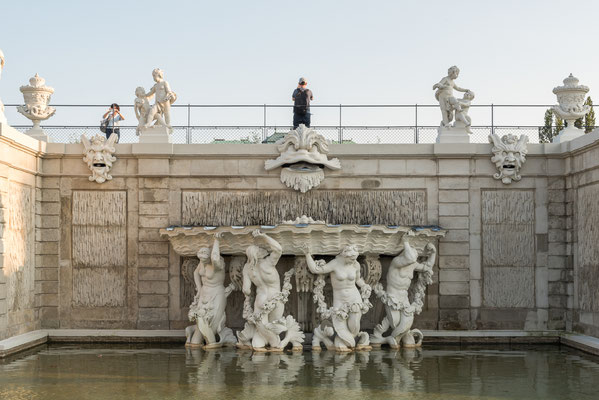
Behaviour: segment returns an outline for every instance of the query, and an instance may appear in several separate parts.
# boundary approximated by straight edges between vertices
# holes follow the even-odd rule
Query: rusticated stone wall
[[[328,171],[321,186],[303,195],[282,185],[278,171],[264,171],[264,161],[276,157],[276,145],[118,145],[112,180],[101,184],[88,181],[89,171],[81,159],[81,145],[50,144],[38,153],[0,138],[0,152],[8,149],[10,158],[0,158],[0,228],[2,267],[0,278],[0,338],[40,328],[180,329],[189,324],[186,313],[195,293],[191,275],[198,260],[181,258],[158,231],[170,225],[270,225],[305,214],[332,223],[427,225],[440,225],[449,231],[438,243],[438,262],[434,269],[434,283],[427,288],[425,307],[413,326],[426,329],[571,329],[599,336],[599,311],[597,307],[598,245],[597,199],[599,194],[599,141],[590,141],[575,148],[531,144],[521,181],[506,185],[492,178],[496,168],[490,161],[490,145],[331,145],[332,155],[342,161],[341,171]],[[308,332],[316,321],[311,294],[299,291],[294,287],[288,307]],[[228,299],[230,327],[241,328],[243,295],[235,291]],[[373,297],[374,309],[363,317],[363,328],[372,329],[384,312],[381,303]],[[278,266],[282,273],[302,260],[285,255]],[[381,257],[383,283],[390,258]],[[238,258],[226,257],[227,266],[244,262]],[[330,289],[324,293],[331,302]],[[599,138],[599,132],[586,136]]]

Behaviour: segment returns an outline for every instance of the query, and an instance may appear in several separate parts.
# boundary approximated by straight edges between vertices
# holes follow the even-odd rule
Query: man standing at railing
[[[293,91],[292,98],[294,102],[294,106],[293,110],[294,114],[293,119],[293,129],[297,129],[301,123],[307,127],[310,127],[311,114],[310,113],[310,101],[313,100],[313,95],[310,89],[307,89],[307,82],[305,78],[301,77],[299,80],[298,87]]]

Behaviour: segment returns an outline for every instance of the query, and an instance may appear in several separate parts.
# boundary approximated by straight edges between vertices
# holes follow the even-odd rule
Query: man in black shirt
[[[292,95],[292,99],[294,103],[293,129],[297,129],[301,123],[307,127],[310,127],[311,114],[310,113],[310,101],[313,100],[313,95],[310,89],[307,89],[307,80],[303,77],[299,79],[298,87],[294,91]]]

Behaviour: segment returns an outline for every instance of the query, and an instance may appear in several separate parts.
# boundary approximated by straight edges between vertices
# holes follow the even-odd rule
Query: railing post
[[[419,143],[418,124],[418,106],[419,105],[415,104],[415,142],[416,144]]]
[[[492,102],[491,107],[491,134],[495,133],[494,132],[494,106]]]
[[[342,106],[343,105],[339,104],[339,125],[338,140],[341,145],[343,143],[343,139],[342,120]]]
[[[190,105],[188,102],[187,109],[187,136],[186,140],[187,144],[190,144],[191,142],[191,137],[190,118]]]
[[[264,104],[263,109],[263,140],[264,142],[267,138],[267,129],[266,125],[267,121],[267,109],[266,104]]]

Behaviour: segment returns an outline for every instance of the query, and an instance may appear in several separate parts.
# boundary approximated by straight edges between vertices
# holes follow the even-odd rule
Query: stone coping
[[[47,330],[38,330],[19,335],[0,341],[0,359],[42,344],[54,342],[71,343],[181,343],[185,342],[185,330],[114,330],[92,329],[49,329]],[[480,345],[507,344],[561,344],[595,355],[599,356],[599,338],[573,333],[557,331],[488,330],[470,331],[422,330],[425,337],[425,344],[446,344],[465,345],[476,344]]]

